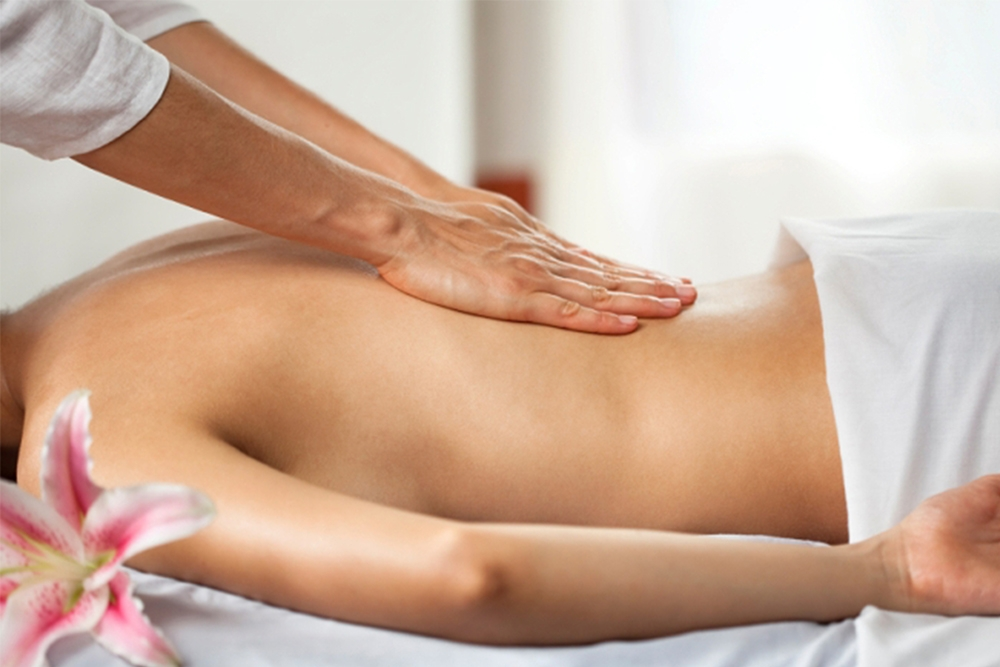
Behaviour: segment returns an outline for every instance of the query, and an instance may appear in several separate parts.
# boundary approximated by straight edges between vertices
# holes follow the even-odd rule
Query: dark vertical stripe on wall
[[[477,175],[476,182],[477,187],[504,195],[514,200],[530,213],[535,214],[534,189],[532,177],[526,172],[521,173],[515,173],[493,174],[489,173]]]

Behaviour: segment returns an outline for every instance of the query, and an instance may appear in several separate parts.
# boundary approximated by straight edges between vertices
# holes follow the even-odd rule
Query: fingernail
[[[629,315],[618,315],[618,318],[621,323],[630,326],[636,324],[638,320],[637,316]]]
[[[696,294],[696,288],[690,285],[682,284],[675,288],[678,295],[681,299],[691,299],[695,298]]]
[[[681,307],[681,301],[677,298],[670,297],[668,298],[663,298],[659,299],[662,304],[667,308],[676,309]]]

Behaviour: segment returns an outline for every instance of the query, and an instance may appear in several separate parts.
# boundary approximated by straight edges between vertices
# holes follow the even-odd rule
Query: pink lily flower
[[[131,580],[121,568],[124,561],[138,552],[194,534],[213,519],[215,511],[211,501],[198,491],[178,485],[153,484],[107,489],[95,485],[90,476],[91,462],[88,452],[91,441],[88,428],[91,417],[87,391],[76,391],[61,403],[52,421],[43,449],[41,478],[43,502],[6,480],[0,487],[0,654],[1,667],[36,667],[44,664],[47,648],[59,638],[72,633],[89,631],[105,648],[137,665],[153,667],[181,664],[176,652],[143,614],[141,601],[133,596]]]

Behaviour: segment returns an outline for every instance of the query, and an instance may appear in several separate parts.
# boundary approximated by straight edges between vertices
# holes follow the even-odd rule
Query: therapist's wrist
[[[358,258],[377,267],[389,261],[399,254],[404,238],[409,235],[414,224],[413,210],[419,207],[420,196],[393,181],[375,174],[359,170],[358,174],[351,187],[344,189],[351,195],[335,197],[335,204],[321,214],[317,220],[319,232],[326,240],[312,244],[324,246],[333,251]]]

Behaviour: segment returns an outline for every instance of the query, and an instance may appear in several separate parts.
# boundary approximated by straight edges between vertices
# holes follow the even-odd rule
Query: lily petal
[[[33,572],[30,568],[33,559],[55,551],[72,559],[82,559],[84,553],[82,540],[77,533],[70,528],[62,517],[40,501],[12,483],[0,480],[0,580],[0,612],[5,618],[9,599],[23,582],[30,577],[49,574]]]
[[[2,509],[0,516],[0,555],[4,567],[8,567],[7,562],[11,559],[10,566],[24,562],[19,559],[15,561],[14,553],[19,553],[27,559],[28,555],[40,553],[43,548],[53,550],[79,561],[84,557],[83,543],[78,533],[58,514],[50,507],[14,484],[0,479],[0,502]]]
[[[0,618],[4,614],[9,597],[19,587],[23,581],[31,576],[31,571],[26,567],[30,561],[21,551],[4,542],[0,542]]]
[[[19,541],[9,542],[3,538],[7,531],[6,523],[2,522],[2,513],[0,513],[0,580],[6,580],[10,570],[22,567],[29,563],[29,559],[24,552],[25,546],[18,535],[14,534],[10,535],[13,539]]]
[[[93,556],[108,554],[107,560],[86,580],[85,586],[90,590],[108,583],[122,562],[141,551],[189,536],[204,527],[215,517],[215,507],[206,495],[185,486],[166,484],[145,484],[140,486],[114,488],[105,491],[91,507],[84,523],[82,535],[86,551]]]
[[[5,576],[0,581],[0,618],[5,614],[8,600],[13,593],[20,586],[21,580],[25,577]]]
[[[3,667],[38,667],[44,664],[45,653],[49,646],[58,639],[69,634],[88,631],[96,624],[107,607],[109,594],[108,587],[103,587],[90,592],[83,592],[79,582],[51,581],[18,589],[9,599],[6,611],[0,623],[0,643],[3,647]]]
[[[15,534],[11,535],[9,540],[5,537],[8,531],[7,523],[3,521],[2,507],[0,510],[0,615],[2,615],[9,596],[20,584],[22,580],[31,574],[26,567],[30,562],[28,557],[25,553],[26,546],[20,536]]]
[[[145,667],[172,667],[180,664],[180,659],[173,648],[143,613],[141,600],[133,596],[133,585],[127,574],[119,571],[109,583],[111,594],[107,610],[93,631],[97,641],[114,654],[124,658],[133,664]]]
[[[89,427],[91,416],[89,404],[89,392],[78,390],[66,397],[59,406],[48,429],[42,454],[41,482],[42,486],[42,498],[58,512],[76,529],[80,529],[87,511],[103,490],[91,480],[90,472],[92,465],[88,452],[91,442]]]

